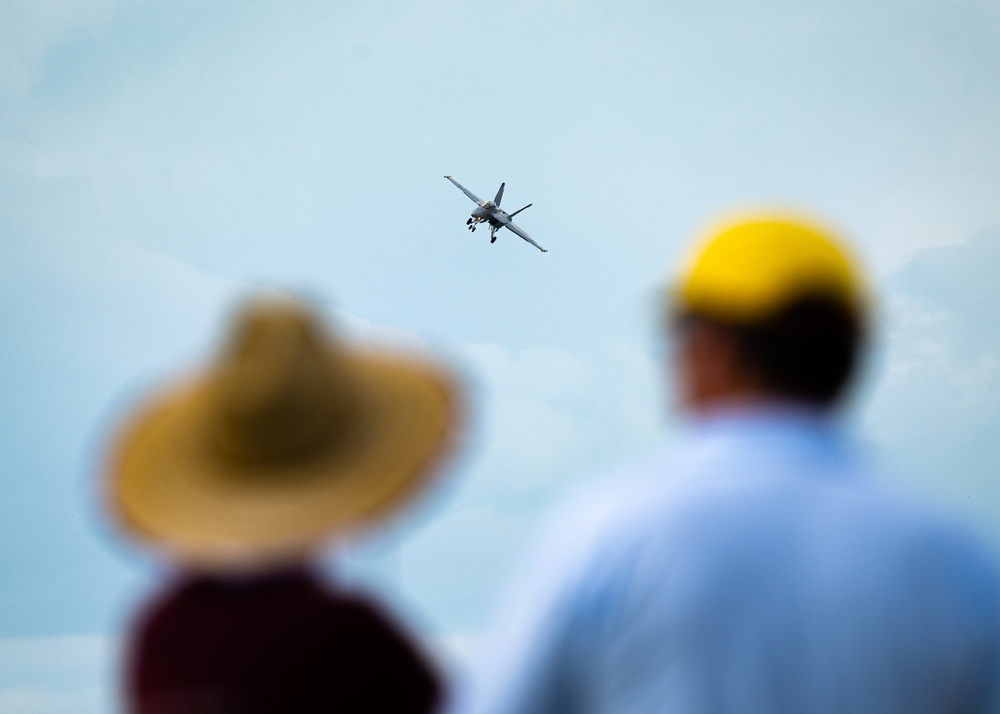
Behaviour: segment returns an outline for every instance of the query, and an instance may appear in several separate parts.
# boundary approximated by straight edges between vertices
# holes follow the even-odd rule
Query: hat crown
[[[860,314],[864,312],[867,301],[863,275],[840,239],[829,229],[811,220],[780,213],[764,213],[736,217],[715,226],[694,247],[674,284],[673,301],[680,309],[707,317],[742,323],[750,323],[767,318],[796,299],[808,297],[823,297],[834,301]]]
[[[342,356],[335,342],[322,332],[309,313],[292,303],[266,303],[251,306],[238,319],[215,375],[213,390],[215,394],[209,413],[209,431],[219,456],[239,461],[290,460],[305,458],[319,451],[347,427],[351,417],[351,384],[337,364]]]

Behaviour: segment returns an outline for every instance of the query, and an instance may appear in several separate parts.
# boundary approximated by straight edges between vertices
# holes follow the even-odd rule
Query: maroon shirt
[[[440,697],[440,687],[433,670],[406,638],[370,601],[334,592],[303,571],[236,583],[194,578],[182,582],[151,603],[138,622],[130,647],[125,695],[129,711],[144,714],[180,713],[199,714],[286,712],[365,712],[432,713]]]

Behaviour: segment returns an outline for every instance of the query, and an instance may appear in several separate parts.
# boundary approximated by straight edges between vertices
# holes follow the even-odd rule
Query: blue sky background
[[[905,480],[976,522],[1000,545],[1000,187],[1000,7],[986,0],[850,2],[461,2],[171,2],[151,0],[0,0],[0,708],[0,712],[97,712],[110,706],[118,639],[130,608],[153,581],[154,567],[105,524],[95,483],[107,439],[119,417],[150,387],[207,357],[230,305],[251,290],[274,285],[315,297],[339,324],[357,337],[441,353],[467,376],[473,419],[462,458],[441,485],[382,535],[352,549],[351,573],[390,600],[425,637],[455,653],[473,641],[501,579],[541,513],[606,466],[650,447],[669,430],[669,386],[662,384],[654,294],[690,235],[723,209],[762,203],[803,207],[840,227],[869,266],[880,293],[877,344],[852,416],[875,451],[904,466]],[[488,197],[506,180],[505,206],[535,203],[518,222],[551,251],[545,256],[507,232],[494,244],[462,226],[471,205],[442,174]]]

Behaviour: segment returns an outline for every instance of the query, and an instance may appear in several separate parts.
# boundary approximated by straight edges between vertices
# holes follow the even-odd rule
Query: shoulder
[[[383,640],[392,640],[407,641],[404,629],[390,613],[378,601],[363,593],[330,591],[323,599],[323,607],[347,625],[349,629],[366,637],[373,637]]]
[[[325,647],[322,668],[316,671],[318,689],[322,688],[332,672],[338,672],[341,680],[337,710],[354,711],[430,712],[436,709],[442,695],[439,672],[416,641],[398,624],[378,602],[361,593],[337,593],[328,594],[327,607],[337,610],[337,637],[330,639]],[[390,681],[393,687],[383,686]]]
[[[674,509],[686,488],[683,468],[669,449],[661,448],[636,460],[604,473],[599,480],[572,495],[547,513],[530,541],[512,585],[516,589],[528,582],[537,599],[547,596],[564,601],[577,599],[585,593],[598,588],[603,578],[613,576],[613,571],[624,565],[623,559],[663,518],[667,511]]]
[[[535,579],[574,597],[604,595],[645,571],[652,556],[657,573],[676,560],[700,559],[698,568],[732,565],[734,558],[799,557],[806,552],[828,552],[853,564],[880,561],[886,568],[914,568],[916,563],[933,564],[949,582],[967,584],[983,592],[1000,590],[1000,572],[993,549],[959,518],[927,503],[898,485],[902,479],[862,454],[830,462],[814,473],[729,475],[745,466],[730,454],[706,453],[661,448],[643,459],[607,474],[600,484],[578,495],[552,514],[533,549]]]
[[[143,640],[176,631],[181,623],[189,619],[195,620],[195,626],[201,617],[200,613],[203,609],[203,595],[193,582],[188,579],[175,576],[148,597],[135,616],[131,630],[134,634],[134,639]]]

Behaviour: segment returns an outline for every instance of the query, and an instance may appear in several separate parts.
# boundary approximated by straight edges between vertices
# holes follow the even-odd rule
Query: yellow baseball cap
[[[867,301],[864,277],[841,241],[829,230],[813,222],[785,214],[758,214],[730,219],[709,230],[695,246],[673,283],[672,306],[681,311],[738,324],[751,324],[767,318],[797,298],[809,296],[822,296],[832,299],[853,310],[859,317],[865,313]]]

